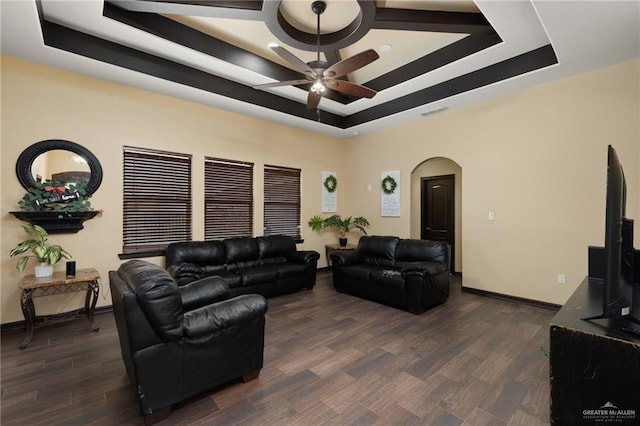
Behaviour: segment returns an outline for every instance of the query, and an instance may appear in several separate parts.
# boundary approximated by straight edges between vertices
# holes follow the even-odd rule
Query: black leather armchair
[[[229,299],[229,290],[218,277],[210,277],[179,287],[172,277],[161,267],[141,260],[132,260],[121,265],[118,270],[109,272],[113,308],[126,370],[138,398],[140,409],[147,425],[168,416],[172,405],[198,394],[239,378],[245,381],[257,378],[263,364],[265,313],[267,309],[267,301],[260,295],[244,295]]]

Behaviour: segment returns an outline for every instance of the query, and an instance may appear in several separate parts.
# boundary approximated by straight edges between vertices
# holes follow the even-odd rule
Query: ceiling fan
[[[253,88],[263,89],[282,86],[307,84],[313,83],[308,93],[307,102],[307,109],[317,109],[320,101],[327,88],[352,96],[368,98],[373,98],[377,92],[364,86],[347,81],[340,78],[378,59],[379,55],[372,49],[367,50],[340,61],[330,66],[327,61],[320,60],[320,15],[326,10],[326,3],[322,1],[314,1],[311,6],[312,11],[317,15],[317,60],[306,63],[284,48],[277,45],[269,46],[273,51],[293,66],[304,75],[304,79],[293,80],[263,84],[253,86]]]

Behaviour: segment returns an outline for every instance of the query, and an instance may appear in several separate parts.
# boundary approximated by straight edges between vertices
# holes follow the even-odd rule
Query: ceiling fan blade
[[[338,78],[343,76],[365,66],[379,58],[379,56],[375,50],[371,49],[364,51],[350,57],[342,60],[332,65],[323,72],[323,76],[326,78]]]
[[[309,84],[311,81],[307,79],[301,79],[297,80],[293,80],[278,82],[268,83],[251,86],[253,87],[251,88],[262,89],[291,85]]]
[[[347,81],[339,80],[328,80],[324,83],[331,89],[343,93],[350,95],[367,98],[373,98],[377,92],[364,86],[353,83]]]
[[[286,61],[292,65],[300,72],[306,75],[311,79],[315,79],[318,77],[315,71],[304,62],[300,59],[284,48],[280,46],[271,46],[271,49]]]
[[[311,110],[312,109],[317,109],[317,108],[322,97],[322,96],[310,90],[308,94],[307,103],[307,109]]]

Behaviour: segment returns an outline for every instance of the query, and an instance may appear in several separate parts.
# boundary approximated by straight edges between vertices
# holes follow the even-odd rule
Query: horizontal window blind
[[[301,170],[297,169],[265,165],[264,170],[264,235],[287,235],[299,239],[300,237],[300,214],[301,194],[300,190],[301,182]]]
[[[134,253],[164,249],[169,243],[192,240],[191,155],[128,147],[124,147],[123,152],[124,163],[123,170],[124,179],[123,208],[123,253]]]
[[[253,231],[253,163],[233,161],[206,157],[205,162],[205,239],[208,240],[238,237],[252,237]]]

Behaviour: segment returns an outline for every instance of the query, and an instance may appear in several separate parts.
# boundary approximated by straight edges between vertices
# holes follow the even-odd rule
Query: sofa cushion
[[[309,265],[305,264],[293,263],[277,263],[272,266],[277,269],[278,273],[278,279],[284,279],[293,277],[302,276],[309,269]]]
[[[181,242],[169,244],[166,250],[166,262],[167,266],[180,264],[184,262],[194,264],[199,266],[218,265],[224,264],[226,259],[225,252],[225,247],[222,241],[192,241],[188,242]]]
[[[371,273],[383,269],[380,266],[366,264],[354,264],[346,267],[341,268],[341,274],[346,277],[355,279],[367,282],[369,280]]]
[[[257,261],[259,257],[259,252],[257,243],[255,238],[245,237],[227,239],[223,241],[226,253],[226,263],[228,264],[252,261]]]
[[[227,272],[221,272],[216,275],[223,279],[222,280],[225,285],[230,289],[241,287],[242,283],[242,277],[239,273],[235,272],[225,271]]]
[[[271,258],[280,258],[280,261],[286,261],[285,257],[288,253],[296,251],[296,246],[293,237],[278,235],[268,236],[257,237],[256,240],[259,250],[259,257],[263,260]]]
[[[374,265],[389,266],[393,265],[397,245],[399,241],[399,237],[377,236],[364,236],[360,238],[356,251],[360,255],[364,257],[366,263]]]
[[[258,265],[256,266],[243,268],[240,272],[240,274],[242,277],[242,285],[243,287],[256,285],[276,281],[278,277],[278,270],[274,266],[264,265]]]
[[[422,240],[406,239],[399,242],[395,256],[397,261],[407,262],[422,261],[428,261],[440,263],[446,266],[448,265],[448,245],[446,242],[426,240]]]
[[[405,285],[405,282],[401,272],[397,271],[389,270],[377,270],[371,272],[370,277],[370,282],[377,285],[393,287],[401,289],[404,289]]]

